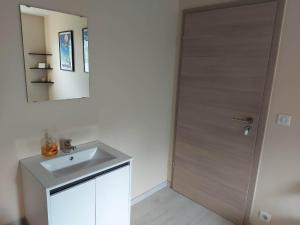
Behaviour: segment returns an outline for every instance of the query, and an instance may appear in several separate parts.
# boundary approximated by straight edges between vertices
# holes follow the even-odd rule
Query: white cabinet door
[[[50,196],[50,207],[51,225],[95,225],[95,178],[85,183],[83,183]]]
[[[129,166],[126,166],[108,173],[96,178],[96,225],[130,225],[130,170]]]

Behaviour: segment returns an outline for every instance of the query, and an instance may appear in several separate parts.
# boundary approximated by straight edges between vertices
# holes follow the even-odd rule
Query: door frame
[[[178,54],[178,66],[175,96],[175,110],[173,128],[172,159],[171,184],[171,188],[173,188],[174,172],[176,135],[177,119],[179,106],[178,102],[180,81],[180,73],[182,65],[183,34],[186,15],[197,12],[202,12],[220,9],[230,8],[242,6],[272,2],[277,2],[277,8],[274,27],[269,59],[267,68],[266,81],[264,89],[263,100],[261,107],[261,112],[259,117],[257,133],[254,150],[253,158],[253,162],[247,198],[246,203],[246,211],[243,223],[245,225],[250,225],[250,218],[257,178],[259,163],[265,131],[271,96],[276,65],[279,49],[283,18],[286,2],[286,0],[239,0],[241,1],[236,1],[225,3],[216,4],[188,9],[182,11],[180,39],[180,45]]]

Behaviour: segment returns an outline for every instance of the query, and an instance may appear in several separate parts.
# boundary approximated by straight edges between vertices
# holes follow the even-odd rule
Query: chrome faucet
[[[73,139],[60,139],[60,149],[63,153],[67,153],[68,154],[75,150],[76,148],[76,146],[74,146],[71,144],[72,140]]]

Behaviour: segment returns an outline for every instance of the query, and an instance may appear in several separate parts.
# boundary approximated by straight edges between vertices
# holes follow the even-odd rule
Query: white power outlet
[[[262,211],[260,211],[259,214],[259,220],[260,220],[268,224],[270,224],[272,217],[272,215],[266,212]]]

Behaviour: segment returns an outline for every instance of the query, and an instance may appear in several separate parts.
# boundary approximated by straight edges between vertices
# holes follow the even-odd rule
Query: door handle
[[[254,123],[254,119],[252,117],[242,118],[238,118],[235,117],[231,119],[237,121],[248,124],[243,128],[244,130],[244,134],[245,136],[249,136],[252,129],[252,124]]]
[[[252,128],[250,125],[246,125],[248,126],[244,127],[244,134],[245,136],[249,136],[250,132]]]
[[[245,123],[249,124],[247,125],[252,125],[254,123],[254,119],[251,117],[243,118],[239,118],[233,117],[232,120],[239,121]]]

